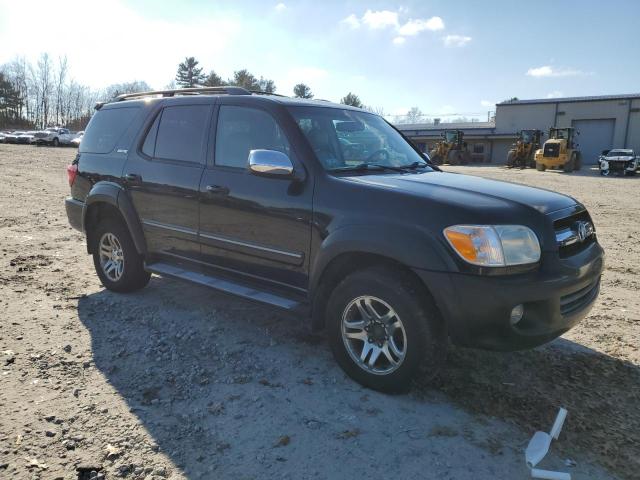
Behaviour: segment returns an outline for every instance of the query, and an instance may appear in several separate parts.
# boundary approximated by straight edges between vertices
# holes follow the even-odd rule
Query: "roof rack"
[[[242,87],[232,86],[218,86],[216,87],[198,87],[162,90],[142,92],[123,94],[116,97],[114,101],[121,101],[136,98],[161,95],[163,97],[172,97],[178,95],[194,95],[210,93],[218,93],[232,95],[251,95],[251,92]]]

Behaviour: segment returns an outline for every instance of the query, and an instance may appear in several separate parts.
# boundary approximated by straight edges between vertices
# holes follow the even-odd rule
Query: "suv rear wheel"
[[[336,361],[350,377],[363,385],[373,389],[390,392],[406,390],[421,365],[426,365],[425,375],[435,376],[444,359],[446,347],[446,340],[439,313],[431,300],[414,280],[402,272],[387,268],[373,267],[349,275],[334,290],[329,300],[327,311],[327,324],[330,344]]]
[[[118,292],[132,292],[144,287],[149,281],[151,273],[144,271],[143,260],[136,250],[135,246],[127,228],[122,222],[114,218],[108,218],[100,223],[92,236],[95,243],[92,250],[93,254],[94,265],[101,282],[107,289]]]

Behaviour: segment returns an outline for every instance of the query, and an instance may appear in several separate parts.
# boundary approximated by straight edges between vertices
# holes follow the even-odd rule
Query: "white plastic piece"
[[[570,475],[562,472],[554,472],[536,469],[533,468],[545,457],[549,450],[550,445],[553,439],[558,439],[560,433],[567,415],[567,410],[561,407],[557,415],[549,434],[539,431],[535,432],[528,445],[525,451],[525,460],[527,465],[532,471],[532,478],[570,480]],[[538,476],[534,475],[534,471],[539,475],[560,475],[558,476]]]
[[[551,471],[532,468],[531,473],[532,478],[548,480],[571,480],[571,474],[563,472]]]
[[[529,443],[525,452],[525,460],[528,467],[533,468],[545,457],[548,452],[552,438],[549,434],[537,430]]]
[[[567,410],[561,407],[559,411],[555,421],[549,435],[556,440],[558,440],[559,435],[562,428],[567,415]]]

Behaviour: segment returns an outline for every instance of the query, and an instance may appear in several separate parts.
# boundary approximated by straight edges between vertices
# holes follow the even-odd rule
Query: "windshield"
[[[290,107],[291,113],[310,144],[319,160],[327,170],[336,170],[367,166],[390,167],[399,167],[421,165],[426,165],[424,158],[389,124],[377,115],[345,109],[320,107]]]
[[[533,132],[527,131],[522,131],[521,134],[521,138],[524,143],[532,143],[533,139]]]
[[[446,132],[445,133],[445,141],[448,143],[457,143],[457,139],[458,135],[457,132],[453,131],[448,131]]]

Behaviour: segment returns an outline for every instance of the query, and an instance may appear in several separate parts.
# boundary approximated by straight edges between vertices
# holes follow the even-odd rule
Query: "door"
[[[198,189],[204,167],[208,133],[212,109],[211,104],[183,104],[166,106],[158,112],[138,144],[141,148],[131,151],[123,172],[125,185],[140,219],[146,237],[148,250],[151,254],[179,259],[198,260],[200,252],[197,235],[198,225]]]
[[[615,124],[615,119],[595,119],[591,120],[573,120],[572,125],[579,133],[575,140],[582,155],[583,163],[587,165],[596,164],[602,150],[614,148],[613,139]]]
[[[312,184],[308,176],[303,182],[286,178],[269,178],[253,175],[248,169],[248,156],[252,149],[278,150],[288,155],[296,169],[302,169],[281,123],[275,117],[275,112],[233,103],[233,99],[222,99],[217,118],[212,162],[204,172],[200,186],[200,237],[203,262],[241,275],[248,279],[255,278],[299,290],[305,290],[307,286],[309,250],[311,227]]]

